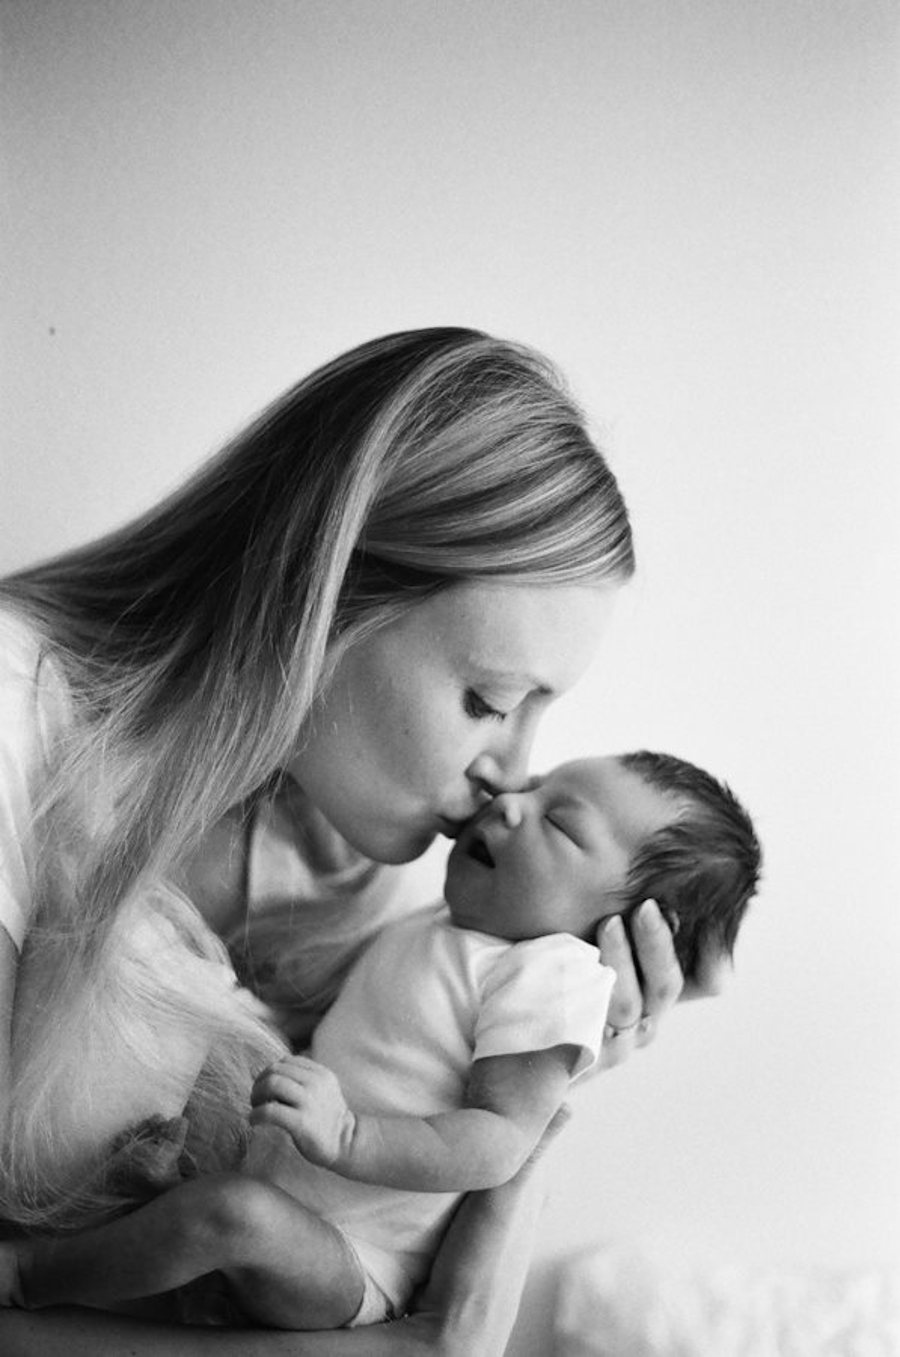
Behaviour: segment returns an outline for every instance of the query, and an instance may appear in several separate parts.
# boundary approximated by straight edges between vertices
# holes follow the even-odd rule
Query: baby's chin
[[[507,942],[515,942],[521,940],[506,931],[491,924],[489,920],[479,916],[467,914],[464,910],[456,911],[452,908],[449,910],[451,923],[457,928],[470,932],[478,933]]]
[[[451,922],[455,927],[479,931],[495,936],[490,923],[490,911],[483,900],[474,905],[472,893],[466,891],[457,880],[454,872],[448,868],[444,886],[444,900],[449,912]]]

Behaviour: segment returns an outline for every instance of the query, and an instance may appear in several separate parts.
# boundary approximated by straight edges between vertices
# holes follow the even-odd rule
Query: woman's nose
[[[498,769],[487,756],[480,756],[469,767],[466,771],[466,775],[473,789],[479,806],[492,799],[502,790],[501,780]]]
[[[528,747],[520,744],[506,756],[502,757],[487,753],[480,754],[468,768],[467,775],[480,791],[492,798],[505,791],[518,791],[526,781],[528,755],[529,751]]]

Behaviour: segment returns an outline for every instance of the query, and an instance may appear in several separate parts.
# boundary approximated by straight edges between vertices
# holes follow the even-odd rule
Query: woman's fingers
[[[640,1019],[642,1011],[642,996],[628,937],[621,917],[615,916],[604,922],[598,934],[598,943],[603,963],[615,970],[616,978],[608,1010],[608,1024],[615,1028],[629,1028]]]
[[[722,990],[730,972],[730,962],[720,949],[710,948],[701,954],[693,980],[687,985],[676,955],[673,933],[657,903],[647,899],[630,915],[628,929],[618,915],[605,920],[597,932],[602,961],[617,973],[609,1007],[599,1068],[608,1068],[624,1061],[634,1048],[646,1045],[654,1038],[659,1021],[678,999],[714,996]]]
[[[641,1021],[642,1003],[641,991],[627,934],[621,918],[617,916],[606,921],[599,931],[598,938],[602,961],[616,972],[616,978],[607,1014],[603,1044],[597,1070],[612,1068],[627,1059],[634,1047],[638,1025]]]
[[[620,916],[615,916],[605,921],[597,934],[603,962],[616,972],[616,980],[610,1002],[605,1030],[601,1067],[608,1068],[624,1061],[634,1048],[646,1045],[654,1038],[658,1019],[676,1002],[683,985],[683,978],[675,951],[672,934],[657,904],[648,899],[630,917],[630,934]]]
[[[640,971],[642,994],[642,1018],[656,1019],[668,1010],[677,1000],[685,983],[675,952],[673,936],[655,901],[647,900],[639,907],[632,922],[632,935],[637,965]]]

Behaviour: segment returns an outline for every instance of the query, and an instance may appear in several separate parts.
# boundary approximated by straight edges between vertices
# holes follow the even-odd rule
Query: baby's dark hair
[[[727,786],[687,761],[668,754],[640,751],[621,755],[618,762],[656,789],[680,799],[684,807],[674,823],[652,834],[637,851],[625,883],[625,912],[652,897],[674,923],[676,953],[686,979],[696,979],[702,954],[712,951],[731,957],[742,920],[760,879],[762,850],[749,814]]]

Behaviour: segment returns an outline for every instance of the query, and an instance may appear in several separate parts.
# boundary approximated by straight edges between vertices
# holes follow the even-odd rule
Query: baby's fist
[[[306,1056],[288,1056],[266,1069],[255,1081],[251,1097],[252,1106],[251,1123],[279,1126],[290,1135],[299,1151],[313,1163],[340,1171],[342,1161],[349,1152],[355,1126],[355,1118],[346,1103],[338,1080],[331,1070]]]

